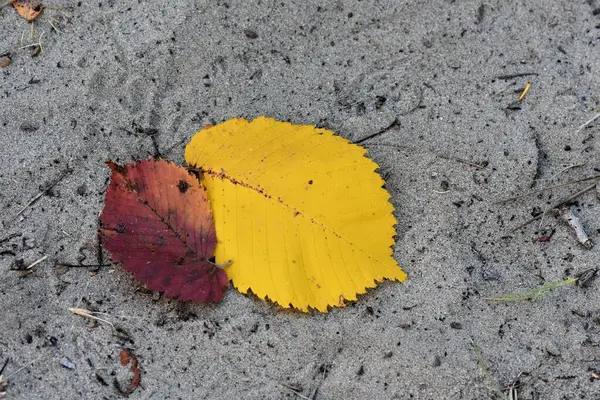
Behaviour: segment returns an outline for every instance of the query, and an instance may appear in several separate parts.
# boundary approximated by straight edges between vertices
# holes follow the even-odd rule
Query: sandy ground
[[[556,289],[535,301],[491,302],[484,298],[561,281],[589,268],[598,267],[599,200],[593,190],[577,198],[572,208],[596,244],[591,250],[578,244],[571,230],[552,214],[514,233],[512,229],[588,183],[553,190],[506,204],[494,204],[499,199],[598,173],[598,122],[577,130],[600,107],[600,1],[296,1],[108,1],[52,2],[76,7],[48,9],[37,20],[31,41],[30,26],[9,7],[0,10],[0,54],[10,53],[12,63],[0,71],[0,253],[0,363],[10,359],[4,371],[7,399],[119,399],[115,383],[126,388],[129,375],[119,364],[119,349],[129,347],[138,358],[143,384],[130,397],[136,399],[483,399],[494,398],[494,388],[519,383],[519,399],[595,399],[600,395],[600,381],[593,379],[594,368],[600,368],[600,282],[592,281],[587,289],[572,285]],[[290,313],[231,289],[219,305],[183,304],[148,292],[117,266],[102,267],[95,273],[85,268],[61,268],[57,263],[98,263],[97,225],[109,172],[103,161],[129,162],[160,152],[165,158],[183,163],[183,146],[202,125],[240,116],[250,118],[260,115],[331,128],[341,135],[366,146],[387,180],[399,221],[396,258],[410,276],[406,284],[385,283],[350,306],[323,314]],[[123,332],[116,337],[105,323],[95,324],[66,310],[74,306],[100,311]],[[26,277],[13,269],[46,256]],[[42,35],[43,52],[34,57],[26,46]],[[471,343],[477,344],[490,372],[487,380]],[[515,103],[528,80],[532,85],[523,102]],[[41,192],[42,196],[17,216],[20,210]],[[554,231],[549,241],[536,240]]]

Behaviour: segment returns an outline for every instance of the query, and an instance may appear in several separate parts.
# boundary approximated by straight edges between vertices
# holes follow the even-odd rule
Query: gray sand
[[[572,231],[553,214],[515,233],[510,230],[584,184],[504,204],[493,204],[496,200],[545,186],[598,173],[598,122],[578,132],[577,127],[593,116],[600,105],[600,1],[405,1],[348,0],[329,2],[235,1],[101,1],[80,3],[72,9],[48,9],[35,23],[35,41],[43,31],[43,53],[31,58],[28,24],[9,7],[0,11],[0,54],[11,52],[12,64],[0,71],[0,221],[0,364],[8,357],[6,397],[12,399],[119,399],[113,380],[126,387],[129,374],[118,364],[120,347],[130,347],[139,359],[143,385],[131,399],[300,399],[493,399],[493,385],[503,388],[519,380],[519,399],[598,399],[600,381],[592,379],[593,368],[600,368],[600,281],[587,287],[564,286],[535,301],[492,303],[484,298],[557,282],[598,265],[598,245],[589,251],[577,243]],[[270,304],[231,289],[219,305],[184,304],[148,292],[117,266],[103,267],[95,274],[84,268],[59,269],[55,263],[97,263],[97,225],[109,173],[103,161],[129,162],[156,153],[147,128],[157,129],[153,139],[164,157],[182,163],[184,143],[205,124],[258,115],[327,127],[354,141],[382,132],[363,142],[386,178],[398,216],[396,258],[410,276],[405,284],[386,282],[346,308],[310,315],[280,310]],[[593,190],[578,198],[573,208],[596,243],[600,226],[599,201]],[[102,312],[131,338],[113,336],[109,327],[72,314],[66,309],[77,306]],[[73,169],[15,219],[16,213],[67,169]],[[24,279],[13,269],[21,259],[25,266],[47,255]],[[485,379],[470,340],[479,346],[493,383]],[[533,84],[523,103],[511,107],[528,80]],[[535,241],[545,230],[556,231],[548,242]],[[60,365],[63,357],[74,364],[74,370]],[[485,164],[481,169],[459,160]],[[77,4],[56,0],[51,5]],[[501,75],[533,73],[512,78]]]

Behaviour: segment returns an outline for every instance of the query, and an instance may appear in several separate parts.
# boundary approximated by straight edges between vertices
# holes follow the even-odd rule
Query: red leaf
[[[165,296],[176,297],[184,301],[219,302],[228,286],[228,279],[226,273],[208,260],[213,256],[216,243],[214,223],[205,191],[196,178],[185,169],[163,160],[148,160],[124,166],[107,163],[112,170],[111,181],[106,193],[105,207],[100,218],[104,246],[112,255],[112,260],[119,263],[150,289],[164,292]]]

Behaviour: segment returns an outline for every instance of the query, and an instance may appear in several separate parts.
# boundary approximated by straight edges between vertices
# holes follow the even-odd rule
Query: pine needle
[[[531,82],[527,82],[526,86],[525,87],[521,93],[519,97],[518,102],[522,102],[529,90],[531,86]]]
[[[600,113],[596,113],[594,116],[587,121],[580,125],[576,131],[575,134],[577,134],[587,127],[593,122],[597,119],[600,118]]]
[[[546,285],[533,289],[522,292],[503,295],[501,296],[485,298],[486,300],[497,301],[517,301],[532,300],[538,297],[545,295],[549,291],[562,286],[577,282],[577,278],[570,278],[565,280],[557,282],[552,284]]]
[[[492,204],[500,204],[508,202],[513,201],[526,197],[534,195],[544,191],[550,190],[558,188],[563,187],[577,183],[592,180],[596,180],[600,179],[600,175],[594,175],[589,177],[588,177],[571,181],[564,183],[551,186],[543,188],[524,194],[496,201]],[[574,165],[577,166],[579,165]]]

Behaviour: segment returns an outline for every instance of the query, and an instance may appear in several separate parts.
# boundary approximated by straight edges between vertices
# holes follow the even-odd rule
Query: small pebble
[[[482,278],[487,281],[495,280],[499,280],[500,279],[500,275],[497,270],[492,269],[488,269],[490,270],[483,270],[482,274]]]
[[[257,33],[254,31],[249,29],[245,29],[244,32],[247,38],[251,39],[255,39],[259,37],[258,33]]]
[[[559,357],[561,354],[561,352],[558,346],[555,342],[550,342],[546,345],[545,349],[548,354],[555,357]]]
[[[64,357],[60,359],[60,364],[64,367],[71,370],[75,369],[75,364],[73,363],[65,357]]]
[[[40,127],[39,123],[35,122],[31,122],[25,121],[27,122],[23,122],[20,126],[20,130],[26,132],[32,132],[37,131]]]
[[[450,325],[451,328],[454,329],[461,330],[462,328],[462,324],[458,322],[452,322]]]

